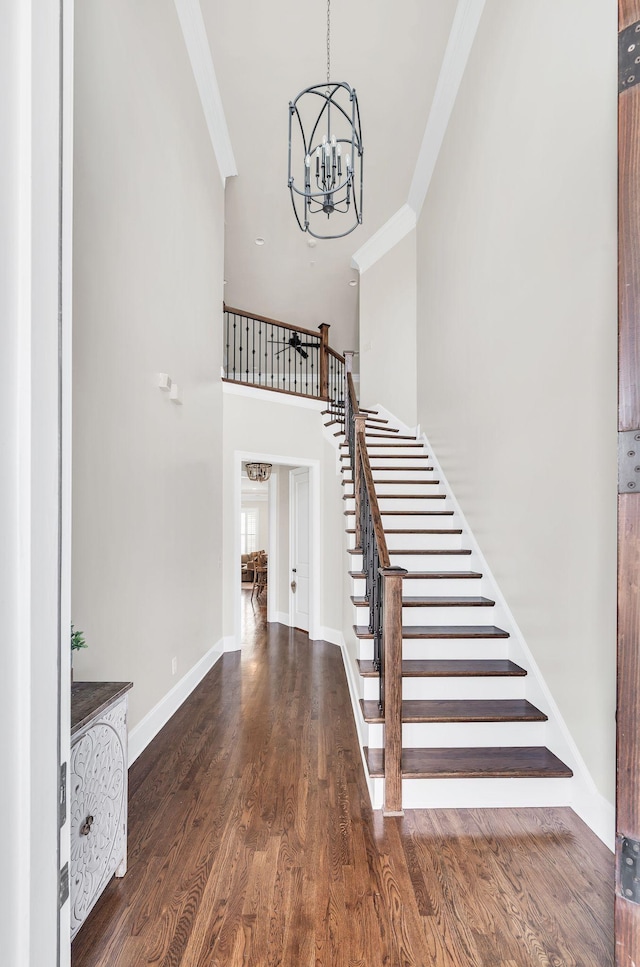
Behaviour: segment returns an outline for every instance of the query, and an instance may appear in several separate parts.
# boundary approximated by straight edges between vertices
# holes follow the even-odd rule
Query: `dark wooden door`
[[[640,0],[619,0],[619,58],[620,62],[619,125],[619,399],[618,594],[617,796],[616,881],[615,914],[616,966],[640,965],[640,802],[640,82]]]

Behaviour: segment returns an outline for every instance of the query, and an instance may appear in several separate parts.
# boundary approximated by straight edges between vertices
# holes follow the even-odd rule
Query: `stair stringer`
[[[463,529],[465,543],[472,551],[472,559],[482,573],[483,594],[495,600],[497,621],[510,633],[508,648],[509,658],[527,670],[525,693],[528,700],[547,714],[548,718],[545,729],[545,745],[570,767],[575,775],[570,779],[535,779],[517,780],[519,791],[513,803],[513,780],[494,779],[486,780],[464,779],[430,780],[411,779],[403,781],[403,796],[406,808],[459,808],[465,805],[479,807],[505,804],[514,805],[569,805],[611,850],[615,846],[615,809],[598,790],[593,779],[535,659],[507,603],[427,437],[420,426],[408,427],[381,404],[376,404],[375,409],[403,432],[412,433],[426,447],[441,485]]]

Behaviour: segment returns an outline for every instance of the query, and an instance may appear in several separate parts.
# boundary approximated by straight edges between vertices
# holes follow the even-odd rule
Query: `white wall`
[[[74,658],[76,679],[132,680],[130,726],[134,726],[221,637],[220,550],[222,531],[220,332],[223,255],[223,189],[172,0],[85,0],[76,10],[74,382],[73,621],[84,632],[90,648]],[[168,373],[182,388],[183,406],[174,405],[155,385],[158,372]],[[177,677],[172,677],[171,660],[178,658]]]
[[[601,793],[613,800],[615,753],[616,392],[616,6],[593,0],[488,0],[418,228],[418,415]]]
[[[294,466],[300,461],[311,460],[320,462],[320,581],[319,624],[339,631],[342,622],[341,613],[341,537],[344,519],[341,482],[336,470],[336,451],[323,436],[323,418],[320,414],[322,403],[312,403],[310,407],[290,403],[284,396],[266,391],[243,391],[255,396],[234,393],[235,387],[226,387],[230,390],[224,394],[224,430],[223,463],[225,500],[229,508],[234,490],[234,452],[239,451],[273,457],[273,461]],[[232,513],[226,513],[224,525],[224,546],[223,589],[225,638],[235,635],[235,608],[233,587],[235,534],[238,524]],[[280,567],[278,579],[278,611],[286,599],[287,605],[282,610],[288,610],[288,573],[286,581]],[[283,512],[284,491],[288,489],[288,470],[279,473],[278,490],[281,516]]]
[[[410,427],[417,423],[416,369],[416,231],[412,230],[393,248],[360,275],[359,331],[360,335],[360,398],[364,406],[380,403]]]

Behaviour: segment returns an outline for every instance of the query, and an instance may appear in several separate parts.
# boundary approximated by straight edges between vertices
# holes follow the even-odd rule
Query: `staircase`
[[[401,807],[504,805],[550,805],[570,801],[567,784],[573,772],[547,745],[549,732],[548,713],[527,697],[531,690],[528,669],[516,659],[508,615],[501,612],[476,554],[466,538],[464,525],[424,443],[374,410],[359,410],[372,476],[391,567],[403,567],[401,615],[401,803]],[[345,433],[345,416],[334,405],[325,424],[338,437],[352,586],[353,632],[358,642],[358,666],[361,683],[359,708],[368,740],[363,751],[376,806],[384,801],[385,753],[385,713],[379,703],[379,671],[375,664],[362,549],[356,546],[356,503],[349,445]]]

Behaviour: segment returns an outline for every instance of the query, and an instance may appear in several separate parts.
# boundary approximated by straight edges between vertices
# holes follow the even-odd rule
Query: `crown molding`
[[[356,251],[352,257],[351,265],[362,274],[397,244],[412,230],[416,227],[417,220],[415,211],[406,203],[373,235]]]
[[[419,216],[425,200],[469,57],[486,0],[458,0],[457,5],[434,96],[408,197],[408,204]]]
[[[187,51],[192,68],[211,141],[223,183],[228,177],[237,175],[237,169],[208,39],[199,0],[174,0]]]

